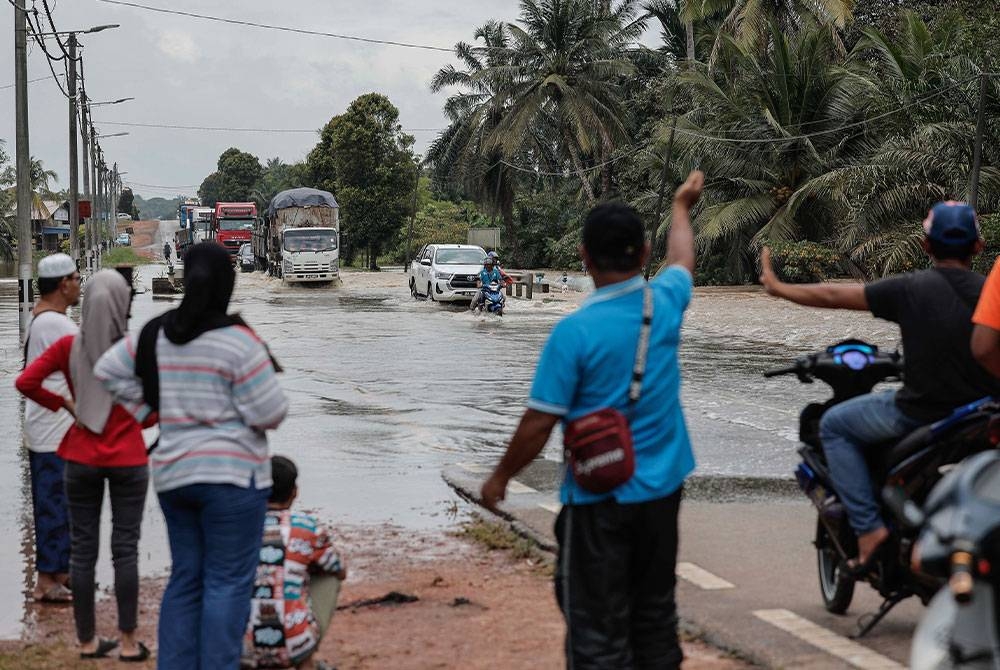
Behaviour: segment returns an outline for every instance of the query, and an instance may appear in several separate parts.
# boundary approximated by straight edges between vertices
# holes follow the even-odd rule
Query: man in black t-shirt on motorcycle
[[[768,249],[763,249],[761,283],[769,294],[805,306],[870,311],[874,316],[900,324],[904,353],[904,386],[901,390],[867,394],[831,407],[821,419],[820,434],[833,482],[845,506],[852,527],[858,537],[859,557],[851,566],[854,571],[862,573],[888,535],[863,453],[867,447],[905,436],[917,428],[948,416],[954,408],[1000,392],[1000,383],[976,362],[970,348],[972,317],[985,277],[971,270],[972,259],[983,247],[975,211],[964,203],[948,202],[935,205],[924,222],[923,248],[932,261],[932,269],[895,276],[864,285],[853,283],[787,284],[780,281],[773,270]]]

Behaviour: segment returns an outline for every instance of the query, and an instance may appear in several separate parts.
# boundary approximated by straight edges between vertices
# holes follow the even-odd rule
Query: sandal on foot
[[[134,663],[142,662],[150,658],[151,652],[141,641],[138,643],[139,653],[135,655],[127,655],[120,654],[118,658],[123,662],[136,662]]]
[[[39,603],[60,604],[67,604],[73,602],[72,593],[67,587],[60,584],[56,584],[51,587],[40,597],[35,597],[34,600]]]
[[[106,658],[112,650],[118,647],[119,643],[117,640],[100,638],[99,640],[97,649],[93,652],[80,652],[80,659],[93,659]]]

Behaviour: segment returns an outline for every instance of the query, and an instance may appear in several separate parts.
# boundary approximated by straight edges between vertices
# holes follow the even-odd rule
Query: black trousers
[[[149,476],[147,466],[125,467],[94,467],[67,461],[65,472],[65,485],[69,511],[72,546],[70,558],[70,574],[73,596],[73,608],[78,640],[83,643],[93,640],[95,633],[95,567],[98,556],[101,512],[106,480],[109,488],[112,518],[111,550],[115,576],[115,590],[120,631],[135,631],[137,623],[139,578],[138,573],[138,545]]]
[[[617,670],[646,669],[667,670],[679,668],[683,657],[677,637],[677,615],[675,597],[678,538],[678,517],[682,490],[667,497],[639,504],[620,504],[612,500],[589,505],[567,505],[560,511],[555,527],[559,548],[555,585],[557,600],[567,623],[566,652],[569,670]]]

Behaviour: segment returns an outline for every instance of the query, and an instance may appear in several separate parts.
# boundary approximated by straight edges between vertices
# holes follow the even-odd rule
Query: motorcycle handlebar
[[[956,602],[965,604],[971,601],[974,587],[973,562],[973,557],[970,553],[963,551],[958,551],[951,556],[949,585]]]

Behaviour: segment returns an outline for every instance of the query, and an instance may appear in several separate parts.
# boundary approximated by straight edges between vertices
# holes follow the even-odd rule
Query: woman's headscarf
[[[121,274],[113,270],[100,270],[87,281],[82,308],[80,329],[72,344],[69,365],[76,398],[77,419],[89,430],[98,434],[103,432],[113,404],[113,398],[93,375],[93,367],[104,352],[125,334],[131,300],[131,288]]]
[[[207,331],[243,323],[237,318],[226,314],[235,283],[235,273],[229,252],[222,245],[212,242],[204,242],[191,247],[184,255],[184,296],[178,309],[165,313],[162,322],[165,336],[175,344],[186,344]]]

